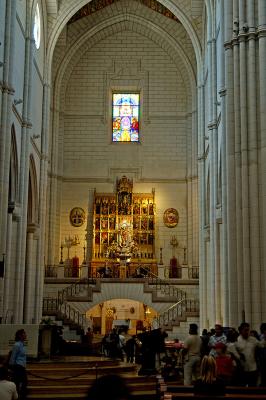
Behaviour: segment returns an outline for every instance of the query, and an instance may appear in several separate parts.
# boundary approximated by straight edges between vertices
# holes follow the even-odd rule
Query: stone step
[[[81,399],[85,400],[89,388],[95,380],[96,376],[100,376],[110,374],[119,374],[125,379],[133,394],[135,399],[146,400],[156,400],[156,379],[153,377],[138,376],[137,373],[138,366],[134,364],[128,364],[117,361],[109,360],[95,360],[77,361],[53,362],[33,363],[28,365],[27,369],[28,373],[28,394],[27,399],[31,400],[44,399],[58,400],[63,398],[68,400]],[[97,369],[94,367],[97,363]]]

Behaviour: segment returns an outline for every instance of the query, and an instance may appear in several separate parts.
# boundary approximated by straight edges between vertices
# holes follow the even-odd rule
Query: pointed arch
[[[58,16],[49,34],[48,40],[47,53],[47,58],[48,62],[47,67],[47,74],[46,78],[49,83],[51,81],[52,63],[54,51],[57,41],[62,31],[69,20],[76,12],[88,2],[88,0],[72,0],[66,7],[62,8],[62,12]],[[180,21],[184,27],[188,34],[192,43],[194,49],[195,55],[197,62],[197,67],[198,73],[200,73],[202,65],[201,45],[200,40],[196,31],[188,17],[182,8],[177,6],[173,1],[169,0],[158,0],[161,4],[168,8]]]
[[[29,177],[28,198],[28,214],[27,216],[28,224],[34,224],[38,222],[38,196],[37,181],[37,177],[35,163],[33,155],[30,155],[29,170]]]
[[[14,125],[12,125],[11,130],[11,141],[10,162],[9,183],[8,204],[9,210],[11,209],[13,210],[17,199],[18,191],[18,156],[17,151],[16,134]]]

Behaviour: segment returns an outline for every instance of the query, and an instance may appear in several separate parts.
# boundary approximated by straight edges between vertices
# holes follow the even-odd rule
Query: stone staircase
[[[142,400],[156,400],[156,381],[155,377],[146,377],[138,376],[136,365],[132,364],[120,363],[116,361],[106,360],[101,360],[99,357],[99,360],[81,362],[81,361],[50,362],[48,363],[33,363],[28,365],[28,391],[27,400],[47,399],[54,400],[65,398],[69,400],[80,399],[85,399],[89,388],[97,377],[109,374],[118,374],[124,378],[132,393],[134,398]]]
[[[110,291],[115,285],[120,288],[121,294],[118,298],[133,298],[133,292],[142,292],[145,299],[145,304],[157,304],[160,308],[159,312],[158,325],[166,329],[169,333],[173,332],[174,327],[179,327],[182,322],[186,322],[190,316],[194,318],[194,322],[197,322],[199,314],[199,301],[188,297],[185,291],[147,271],[147,278],[137,278],[127,279],[121,283],[121,279],[92,279],[92,278],[80,280],[64,288],[57,293],[57,298],[44,298],[43,305],[43,315],[56,316],[56,320],[62,320],[64,325],[72,326],[73,329],[85,328],[88,324],[85,314],[88,307],[92,307],[99,302],[99,295],[101,295],[101,302],[112,298]]]

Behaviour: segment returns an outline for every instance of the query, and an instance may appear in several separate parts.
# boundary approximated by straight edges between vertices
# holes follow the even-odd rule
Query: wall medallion
[[[179,215],[177,210],[173,208],[169,208],[165,210],[163,217],[163,221],[165,225],[166,226],[170,228],[171,228],[175,227],[178,223],[179,219]]]
[[[70,212],[70,221],[71,225],[75,227],[79,227],[83,225],[85,221],[85,212],[82,208],[78,207],[74,207]]]

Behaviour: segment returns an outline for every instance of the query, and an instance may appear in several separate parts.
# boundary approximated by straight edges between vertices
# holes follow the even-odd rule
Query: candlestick
[[[81,264],[86,264],[86,247],[84,244],[83,249],[83,254],[84,252],[83,257],[83,263]]]
[[[163,265],[162,252],[162,247],[160,247],[160,258],[159,265]]]
[[[64,247],[62,243],[61,242],[60,251],[60,264],[64,264],[63,257],[63,247]]]
[[[183,264],[186,265],[187,263],[187,255],[186,251],[187,251],[186,247],[184,247],[184,257]]]

